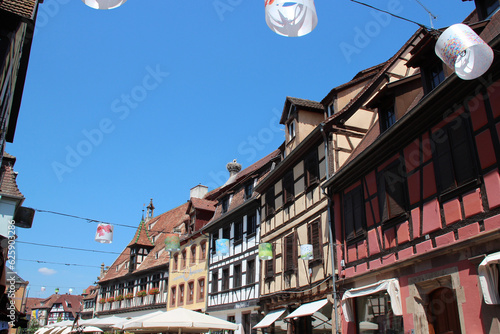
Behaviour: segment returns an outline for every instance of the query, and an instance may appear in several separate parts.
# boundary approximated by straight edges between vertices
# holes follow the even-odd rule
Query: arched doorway
[[[429,332],[437,334],[461,334],[461,329],[457,303],[453,290],[443,287],[432,291],[429,295]]]

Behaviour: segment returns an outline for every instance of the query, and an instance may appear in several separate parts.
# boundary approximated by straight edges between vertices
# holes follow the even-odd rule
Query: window
[[[244,313],[246,314],[242,314],[242,321],[243,333],[251,333],[251,320],[250,313]]]
[[[171,287],[170,304],[173,307],[177,306],[176,305],[176,287],[174,286],[172,287]]]
[[[237,264],[239,265],[234,265],[233,270],[233,286],[234,288],[238,288],[241,287],[242,283],[242,277],[241,264]]]
[[[236,320],[234,315],[230,315],[228,316],[227,317],[227,321],[232,323],[236,323]],[[234,334],[234,331],[228,331],[228,334]]]
[[[193,233],[195,230],[196,217],[195,214],[193,214],[190,219],[190,221],[188,233]]]
[[[396,121],[395,107],[393,102],[390,104],[379,108],[380,128],[381,133],[385,131],[391,127]]]
[[[216,242],[219,237],[218,231],[216,234],[212,234],[212,238],[211,253],[212,255],[216,254]]]
[[[274,270],[275,264],[274,260],[275,262],[274,256],[272,259],[268,260],[265,261],[265,279],[273,279],[275,275],[275,268]],[[272,251],[274,254],[274,244],[272,247]]]
[[[187,297],[187,302],[188,304],[193,303],[194,299],[194,282],[192,281],[187,283],[188,294]]]
[[[247,237],[256,233],[257,227],[257,218],[255,213],[254,213],[247,216]]]
[[[196,245],[193,245],[191,248],[191,260],[190,265],[192,266],[196,264]]]
[[[335,109],[334,102],[336,101],[332,101],[328,106],[327,109],[327,113],[328,117],[329,117],[335,114]]]
[[[422,68],[424,80],[424,88],[426,93],[428,93],[438,86],[445,78],[443,68],[443,64],[437,56],[431,55],[434,61],[428,66]]]
[[[141,292],[142,291],[145,291],[147,288],[147,284],[148,280],[147,277],[142,277],[144,278],[141,278],[139,283],[140,287]]]
[[[288,130],[288,141],[290,141],[295,138],[295,120],[291,120],[288,124],[287,126]]]
[[[305,158],[304,162],[306,178],[306,186],[307,188],[311,187],[315,185],[319,182],[319,172],[318,159],[317,150],[313,149]]]
[[[245,199],[248,199],[252,197],[253,193],[254,186],[254,182],[252,179],[252,181],[247,183],[245,186]]]
[[[246,274],[246,285],[248,285],[254,283],[255,283],[255,260],[249,260],[247,261]]]
[[[205,280],[206,279],[202,278],[198,280],[198,295],[197,302],[204,301],[205,293]]]
[[[385,221],[398,216],[406,212],[407,204],[406,185],[405,183],[406,179],[404,170],[403,169],[403,164],[398,160],[397,162],[393,163],[378,175],[378,185],[380,209],[382,221]]]
[[[184,303],[184,284],[180,284],[179,287],[179,299],[178,301],[179,305],[183,305]]]
[[[284,239],[284,269],[285,273],[291,273],[295,271],[297,267],[297,255],[296,240],[295,233],[294,233],[287,235]]]
[[[184,250],[186,249],[182,250],[181,255],[181,262],[180,269],[185,269],[186,267],[186,250]]]
[[[322,246],[321,229],[320,220],[315,220],[317,221],[314,221],[308,225],[308,243],[312,245],[313,245],[313,260],[311,261],[317,262],[315,261],[321,262],[323,257]]]
[[[211,293],[217,293],[218,291],[218,276],[219,278],[218,271],[216,270],[212,272]]]
[[[294,198],[294,183],[293,170],[289,170],[285,175],[282,182],[283,182],[283,201],[286,205],[292,202]]]
[[[234,223],[234,241],[237,242],[241,242],[243,238],[243,222],[240,220]]]
[[[493,13],[499,8],[500,4],[499,0],[475,0],[476,5],[480,20],[484,20],[492,16]]]
[[[466,127],[468,123],[463,117],[458,116],[454,122],[439,130],[433,133],[434,152],[435,170],[437,180],[440,191],[445,191],[454,189],[474,179],[476,175],[474,159],[472,152],[469,134]]]
[[[275,210],[275,202],[274,187],[272,187],[268,189],[265,196],[265,207],[266,217],[268,217],[274,214]]]
[[[200,247],[201,257],[200,255],[201,259],[201,260],[205,260],[206,258],[206,249],[207,243],[208,242],[204,241],[202,243],[201,241]]]
[[[221,202],[222,209],[222,213],[226,213],[228,211],[229,207],[229,197],[227,196],[223,198]]]
[[[174,253],[173,260],[173,270],[176,271],[178,270],[178,259],[179,255],[177,252],[175,255]]]
[[[223,227],[223,239],[228,239],[229,241],[230,237],[231,227],[230,225]]]
[[[378,328],[384,328],[386,333],[404,333],[403,320],[402,316],[394,316],[390,302],[391,300],[389,294],[385,291],[379,293],[355,298],[356,312],[356,322],[359,324],[366,323],[373,324]]]
[[[364,210],[363,193],[360,185],[352,190],[348,193],[344,195],[344,217],[345,235],[346,241],[357,237],[364,233],[364,227],[365,215]]]
[[[226,268],[222,270],[222,290],[224,291],[229,289],[229,268]]]

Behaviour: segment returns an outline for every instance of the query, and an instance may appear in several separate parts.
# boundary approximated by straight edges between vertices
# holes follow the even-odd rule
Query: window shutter
[[[310,228],[311,232],[311,243],[313,246],[313,252],[314,260],[320,260],[322,257],[322,245],[320,231],[320,221],[316,221],[311,224]]]
[[[312,150],[308,155],[305,160],[306,181],[308,187],[314,184],[319,181],[319,175],[317,158],[317,154],[316,150]]]
[[[455,174],[457,185],[463,184],[463,183],[472,179],[475,175],[473,159],[471,152],[469,141],[469,137],[467,133],[466,124],[465,120],[462,120],[461,125],[457,128],[450,127],[449,132],[452,144],[451,150],[453,158],[453,162],[455,169]]]
[[[294,183],[293,170],[290,170],[285,176],[283,180],[284,201],[286,203],[293,201],[294,197]]]
[[[266,267],[266,273],[265,277],[267,278],[271,278],[274,277],[274,259],[270,259],[265,261]]]
[[[294,234],[291,234],[286,237],[285,238],[285,272],[291,271],[294,270],[294,264],[296,256],[295,252],[294,251]]]

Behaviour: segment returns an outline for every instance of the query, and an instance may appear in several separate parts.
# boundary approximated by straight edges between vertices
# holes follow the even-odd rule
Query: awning
[[[297,317],[308,316],[312,315],[316,312],[322,308],[328,303],[328,299],[323,299],[313,302],[308,303],[302,305],[286,317],[285,319],[293,318]]]
[[[253,329],[264,328],[266,328],[273,324],[286,310],[287,309],[279,309],[281,310],[274,311],[269,313],[257,324],[253,327]]]
[[[357,288],[353,288],[345,292],[342,298],[341,304],[345,319],[348,322],[355,322],[352,300],[354,298],[375,294],[382,291],[387,291],[390,297],[392,310],[395,316],[400,316],[403,314],[402,309],[400,292],[399,281],[396,279],[390,279],[384,280],[372,284]]]
[[[479,280],[485,303],[488,304],[500,304],[499,287],[499,281],[500,251],[489,255],[485,257],[483,261],[479,265],[478,270]]]

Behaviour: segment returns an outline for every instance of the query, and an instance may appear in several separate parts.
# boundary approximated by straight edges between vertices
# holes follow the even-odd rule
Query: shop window
[[[476,169],[474,157],[472,153],[471,141],[467,127],[468,123],[465,118],[461,116],[457,116],[452,122],[445,127],[434,132],[433,136],[435,167],[435,171],[438,185],[441,192],[452,190],[461,186],[472,180],[476,177]]]
[[[364,207],[363,194],[361,186],[359,186],[344,195],[344,220],[345,236],[346,240],[350,240],[358,237],[364,235],[365,223],[365,216]]]
[[[310,262],[314,264],[318,263],[322,263],[323,256],[323,252],[321,233],[321,227],[320,220],[316,220],[308,225],[308,243],[313,246],[313,258]]]
[[[247,237],[255,234],[257,229],[257,217],[255,213],[251,214],[250,213],[247,217]]]
[[[283,201],[286,205],[287,204],[291,203],[294,199],[294,183],[293,170],[289,170],[285,175],[282,181],[283,185]]]
[[[378,186],[380,210],[382,219],[384,221],[400,216],[407,211],[407,198],[406,177],[402,162],[399,160],[390,165],[378,174]]]
[[[319,181],[319,172],[318,155],[317,151],[314,147],[308,154],[305,158],[304,162],[306,178],[306,188],[309,188],[315,186]]]
[[[287,235],[284,239],[284,272],[290,274],[296,271],[297,265],[297,260],[298,256],[297,255],[296,238],[295,233]]]
[[[355,298],[356,313],[358,328],[358,333],[385,333],[404,334],[403,317],[394,315],[390,303],[390,295],[385,291],[378,293]]]

